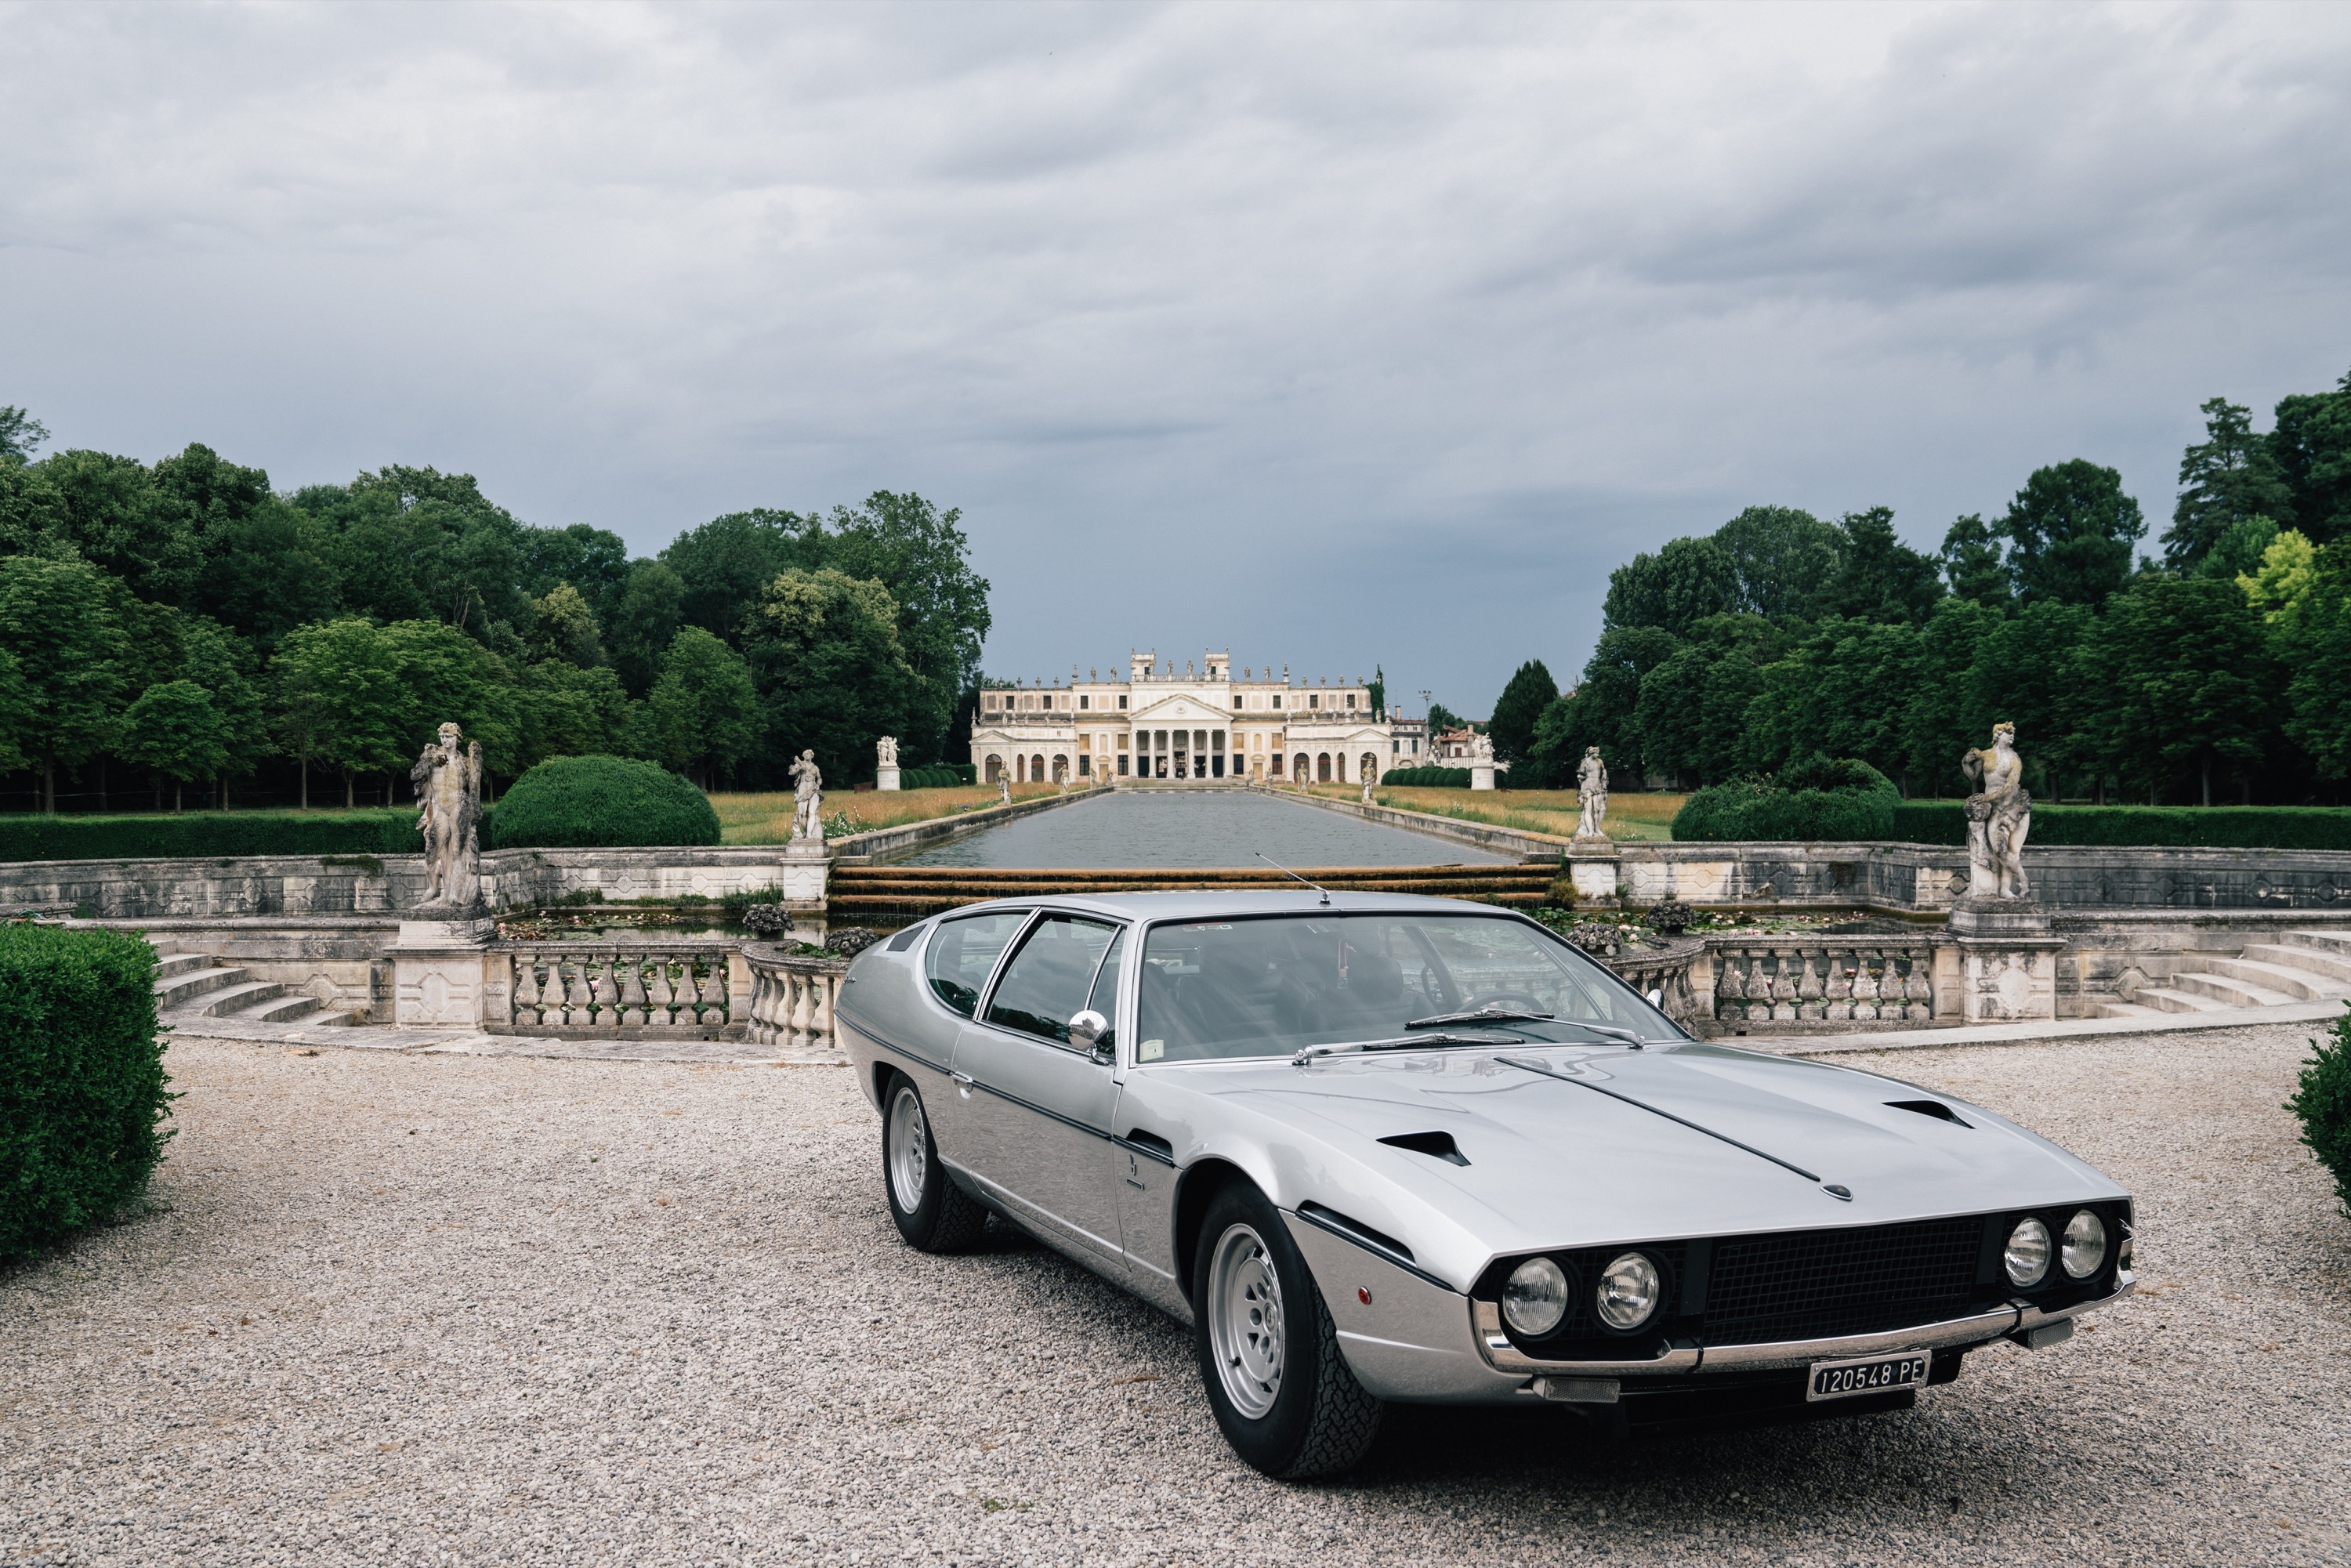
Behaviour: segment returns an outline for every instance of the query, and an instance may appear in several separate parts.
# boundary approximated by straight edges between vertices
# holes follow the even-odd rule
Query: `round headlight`
[[[1562,1320],[1568,1306],[1568,1281],[1562,1268],[1549,1257],[1537,1257],[1521,1263],[1510,1276],[1501,1293],[1501,1311],[1510,1328],[1529,1337],[1541,1337],[1552,1332]]]
[[[1596,1289],[1595,1311],[1608,1327],[1622,1332],[1636,1329],[1652,1316],[1657,1307],[1661,1292],[1661,1280],[1656,1265],[1643,1254],[1629,1251],[1611,1261],[1602,1274]]]
[[[2094,1211],[2084,1209],[2076,1213],[2068,1223],[2062,1239],[2061,1259],[2065,1273],[2076,1280],[2085,1280],[2095,1274],[2105,1262],[2107,1245],[2105,1226]]]
[[[2018,1288],[2029,1288],[2042,1282],[2048,1271],[2052,1251],[2051,1239],[2047,1228],[2038,1218],[2027,1218],[2017,1224],[2011,1231],[2004,1249],[2003,1262],[2007,1277]]]

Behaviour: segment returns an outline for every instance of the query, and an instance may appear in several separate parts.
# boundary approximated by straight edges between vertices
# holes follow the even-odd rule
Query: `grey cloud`
[[[64,442],[154,455],[199,438],[293,485],[396,460],[466,469],[532,520],[613,526],[642,550],[723,509],[822,504],[888,485],[962,506],[999,615],[990,663],[1025,674],[1115,661],[1126,644],[1230,644],[1243,662],[1369,667],[1476,708],[1531,653],[1566,677],[1589,648],[1607,570],[1632,552],[1766,499],[1830,513],[1883,501],[1925,542],[1959,511],[1997,510],[2034,465],[2080,455],[2116,464],[2156,517],[2202,396],[2266,403],[2344,369],[2347,22],[2321,8],[606,7],[559,9],[17,7],[0,12],[0,304],[12,344],[0,401],[33,405]]]

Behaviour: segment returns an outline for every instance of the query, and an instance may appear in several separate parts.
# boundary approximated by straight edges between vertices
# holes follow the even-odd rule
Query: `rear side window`
[[[1068,1019],[1086,1007],[1105,954],[1120,929],[1110,923],[1068,915],[1052,915],[1040,922],[1013,957],[988,1004],[987,1023],[1068,1044]]]
[[[923,927],[918,925],[908,928],[899,934],[891,940],[886,950],[893,953],[900,953],[908,949],[923,935]]]
[[[925,960],[926,977],[935,996],[947,1006],[967,1017],[975,1016],[979,995],[1003,950],[1029,917],[1029,911],[1014,910],[942,922],[927,950]]]

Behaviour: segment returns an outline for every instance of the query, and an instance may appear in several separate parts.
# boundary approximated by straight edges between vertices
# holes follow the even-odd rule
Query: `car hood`
[[[1502,1252],[1530,1248],[1865,1224],[2125,1196],[2094,1167],[1990,1112],[1886,1078],[1821,1063],[1697,1044],[1635,1051],[1531,1044],[1498,1051],[1459,1051],[1220,1065],[1198,1088],[1315,1141],[1329,1158],[1295,1160],[1299,1202],[1311,1198],[1396,1236],[1381,1219],[1418,1230],[1415,1212],[1454,1219]],[[1433,1132],[1449,1134],[1467,1166],[1378,1142],[1381,1138]],[[1941,1103],[1960,1118],[1953,1122],[1890,1104],[1896,1100]]]

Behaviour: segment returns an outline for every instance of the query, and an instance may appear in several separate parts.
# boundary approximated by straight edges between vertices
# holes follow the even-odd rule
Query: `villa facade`
[[[1113,781],[1123,779],[1359,782],[1392,765],[1396,740],[1391,723],[1374,716],[1368,685],[1293,682],[1288,670],[1231,674],[1228,653],[1211,651],[1179,674],[1150,652],[1132,653],[1126,679],[1076,678],[1067,684],[983,689],[971,734],[971,756],[983,781]]]

